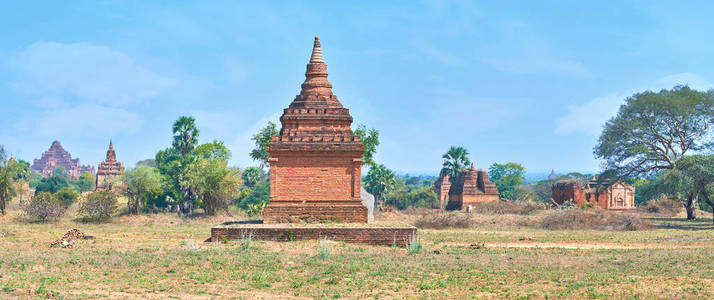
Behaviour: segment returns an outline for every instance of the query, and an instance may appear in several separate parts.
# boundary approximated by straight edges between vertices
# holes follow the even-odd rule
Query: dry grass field
[[[472,214],[476,222],[465,228],[423,229],[419,231],[419,244],[409,249],[378,246],[368,246],[329,241],[270,242],[250,240],[206,243],[212,225],[246,218],[242,216],[180,218],[171,214],[159,214],[117,217],[104,224],[82,223],[67,217],[49,224],[26,223],[14,212],[0,219],[0,298],[52,298],[61,299],[94,298],[147,298],[151,299],[184,298],[426,298],[430,299],[497,298],[541,299],[562,298],[685,298],[714,299],[714,231],[710,214],[692,223],[679,218],[655,218],[647,220],[654,226],[640,230],[552,230],[523,225],[522,219],[541,218],[539,211],[530,216]],[[74,227],[92,238],[78,241],[75,248],[50,248],[49,244]],[[377,222],[412,221],[417,217],[398,213],[382,213]]]

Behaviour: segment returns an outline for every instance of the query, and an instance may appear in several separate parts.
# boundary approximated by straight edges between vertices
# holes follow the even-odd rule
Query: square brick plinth
[[[313,203],[307,204],[275,203],[270,203],[265,208],[263,212],[263,223],[284,223],[307,222],[332,222],[355,223],[368,223],[368,209],[360,203],[354,204],[344,204],[346,203],[332,204]]]
[[[328,240],[375,245],[390,245],[405,246],[413,239],[417,239],[417,228],[410,225],[381,225],[353,223],[353,224],[344,223],[340,224],[248,224],[216,226],[211,229],[211,241],[238,240],[249,236],[253,239],[259,240],[284,241],[330,239]]]

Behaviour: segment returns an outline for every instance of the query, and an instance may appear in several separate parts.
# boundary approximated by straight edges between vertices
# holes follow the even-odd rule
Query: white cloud
[[[257,166],[259,163],[250,158],[249,153],[254,148],[254,143],[251,139],[254,134],[267,125],[268,122],[272,122],[276,123],[279,130],[280,126],[279,118],[282,114],[282,112],[277,112],[271,115],[264,116],[257,121],[250,127],[245,129],[237,134],[237,135],[228,146],[231,150],[233,154],[232,160],[231,162],[241,167],[252,166]]]
[[[550,73],[560,73],[580,77],[592,77],[593,75],[582,63],[566,57],[562,52],[552,47],[546,39],[534,31],[528,24],[518,21],[512,21],[501,24],[500,28],[500,34],[501,40],[493,42],[486,50],[483,60],[488,63],[501,70],[507,72],[519,74],[529,74],[545,72]]]
[[[695,73],[679,73],[662,77],[645,87],[633,89],[627,91],[594,98],[587,102],[581,105],[574,105],[569,107],[567,112],[560,118],[556,120],[556,124],[555,133],[560,135],[579,134],[587,134],[593,136],[599,135],[605,122],[615,116],[627,97],[639,92],[647,90],[658,91],[662,89],[670,89],[676,85],[688,85],[692,88],[700,90],[707,90],[713,88],[714,85]]]
[[[619,109],[625,98],[632,94],[620,93],[616,93],[609,95],[595,98],[579,106],[575,105],[570,106],[567,113],[556,121],[556,126],[555,133],[561,135],[565,135],[577,133],[584,133],[594,136],[598,135],[606,121],[615,115]]]
[[[140,115],[120,108],[107,107],[94,104],[86,104],[69,108],[50,110],[42,112],[36,115],[27,116],[21,119],[14,127],[15,135],[31,135],[36,137],[52,139],[60,137],[110,137],[114,135],[137,132],[140,128],[142,119]]]
[[[126,54],[107,47],[88,43],[70,43],[44,42],[40,41],[32,44],[22,51],[12,56],[9,65],[17,73],[16,78],[12,83],[16,89],[32,94],[38,94],[42,97],[55,97],[59,98],[76,97],[86,100],[92,103],[113,106],[122,106],[135,103],[155,97],[172,85],[172,80],[159,75],[134,61],[131,57]]]

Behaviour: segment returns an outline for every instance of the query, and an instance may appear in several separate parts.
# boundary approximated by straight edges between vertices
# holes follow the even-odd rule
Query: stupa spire
[[[310,59],[310,63],[325,63],[324,58],[322,53],[320,40],[318,35],[316,35],[314,40],[314,44],[312,54]]]
[[[113,150],[113,143],[111,138],[110,140],[109,149],[112,150]]]

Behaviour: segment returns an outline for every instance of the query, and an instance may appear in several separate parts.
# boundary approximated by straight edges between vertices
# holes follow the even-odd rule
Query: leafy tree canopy
[[[522,165],[511,162],[504,164],[493,163],[489,168],[489,179],[497,185],[501,197],[506,199],[515,200],[516,192],[516,187],[522,185],[525,179],[524,177],[525,169]]]
[[[366,164],[372,166],[376,165],[376,162],[374,160],[374,156],[380,143],[379,138],[379,131],[375,129],[371,128],[367,128],[366,125],[359,125],[354,131],[355,135],[359,136],[363,144],[365,150],[362,156],[363,161],[363,165]]]
[[[268,158],[270,157],[267,148],[273,136],[280,135],[276,124],[272,122],[268,122],[268,125],[260,130],[257,134],[253,135],[252,139],[255,143],[255,147],[250,153],[250,157],[259,162],[260,162],[261,169],[268,166]]]
[[[460,175],[471,163],[468,157],[470,152],[463,147],[457,147],[453,146],[441,157],[445,160],[443,166],[442,171],[442,175],[450,174],[451,181],[456,183],[456,180]]]
[[[382,164],[380,164],[373,167],[372,166],[363,180],[365,190],[375,196],[375,208],[378,204],[380,199],[383,199],[387,192],[391,191],[395,186],[397,182],[396,176],[393,171],[392,171]]]
[[[712,148],[712,132],[711,127],[714,122],[714,90],[703,92],[693,90],[686,86],[676,86],[670,90],[664,89],[657,93],[649,91],[638,93],[626,99],[626,103],[621,106],[617,115],[607,122],[594,150],[595,157],[603,160],[606,168],[618,171],[621,175],[627,176],[631,175],[644,176],[663,169],[673,169],[677,161],[687,153],[700,151]]]
[[[195,118],[188,116],[181,116],[173,125],[172,130],[174,135],[173,138],[173,147],[179,150],[182,155],[188,155],[189,152],[193,150],[198,142],[199,131],[195,123]]]

